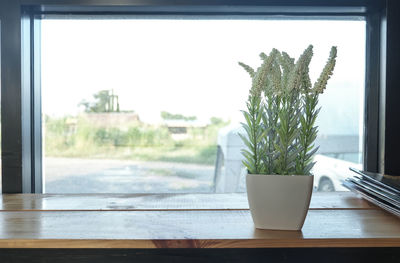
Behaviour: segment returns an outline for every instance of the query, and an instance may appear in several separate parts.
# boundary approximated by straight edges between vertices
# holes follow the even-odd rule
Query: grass
[[[119,159],[126,160],[149,161],[159,161],[183,163],[214,165],[216,159],[217,147],[212,145],[210,146],[186,147],[138,147],[134,148],[128,147],[89,147],[84,151],[77,151],[73,148],[70,148],[64,151],[56,151],[46,152],[46,156],[51,157],[89,158],[100,159]]]
[[[144,161],[158,161],[201,164],[213,165],[215,163],[217,150],[216,142],[219,129],[228,123],[221,123],[209,125],[205,128],[192,128],[188,130],[187,138],[184,140],[174,140],[166,127],[160,126],[152,126],[137,122],[128,124],[123,127],[99,127],[92,124],[86,119],[82,117],[76,118],[76,123],[72,128],[69,124],[71,118],[63,117],[64,118],[53,119],[47,118],[45,130],[45,155],[49,157],[58,157],[112,159],[124,159]]]
[[[202,164],[213,165],[216,159],[217,147],[212,145],[210,146],[187,147],[163,148],[158,149],[156,148],[147,148],[135,149],[135,153],[131,156],[134,158],[137,158],[137,160],[156,161],[176,162],[183,163],[189,163]]]

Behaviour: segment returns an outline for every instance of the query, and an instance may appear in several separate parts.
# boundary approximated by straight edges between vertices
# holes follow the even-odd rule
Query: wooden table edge
[[[69,249],[149,249],[172,248],[180,249],[183,248],[271,248],[333,248],[366,247],[400,247],[400,238],[362,238],[364,239],[351,238],[347,239],[340,238],[336,239],[304,239],[300,240],[270,239],[246,239],[242,240],[236,239],[223,239],[219,240],[211,239],[194,240],[186,239],[160,240],[121,240],[99,239],[0,239],[0,249],[13,248],[17,248],[21,249],[28,248],[44,249],[48,248]]]

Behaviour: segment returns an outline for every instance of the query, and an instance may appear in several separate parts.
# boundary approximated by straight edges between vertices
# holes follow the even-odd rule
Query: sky
[[[269,53],[273,47],[285,52],[296,59],[309,44],[314,45],[314,55],[310,67],[311,80],[315,82],[328,57],[331,46],[338,46],[338,55],[336,67],[325,93],[320,97],[321,112],[319,118],[320,133],[352,134],[360,132],[365,70],[365,21],[288,20],[226,20],[138,19],[103,20],[43,19],[41,35],[42,95],[44,114],[55,117],[79,114],[83,109],[77,105],[83,100],[92,100],[92,95],[101,90],[112,90],[119,96],[121,110],[134,110],[143,122],[156,123],[160,121],[160,111],[197,117],[200,121],[206,122],[212,117],[219,117],[237,124],[242,118],[240,110],[244,108],[251,82],[249,76],[237,63],[241,61],[256,68],[261,64],[259,57],[260,52]]]

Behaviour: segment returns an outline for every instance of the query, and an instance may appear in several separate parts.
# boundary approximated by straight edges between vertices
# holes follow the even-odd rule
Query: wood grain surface
[[[259,230],[254,228],[249,211],[225,211],[151,211],[103,212],[99,211],[87,212],[72,212],[68,211],[58,212],[14,212],[0,213],[0,247],[37,248],[49,247],[66,248],[156,248],[163,247],[168,248],[177,247],[182,248],[192,247],[196,248],[255,247],[331,247],[400,246],[400,221],[395,217],[379,210],[310,210],[302,231],[281,231]]]
[[[351,193],[315,193],[313,197],[312,208],[309,212],[302,231],[276,231],[255,229],[247,205],[246,196],[242,194],[221,194],[217,195],[197,194],[112,195],[2,195],[2,209],[0,213],[0,248],[249,248],[352,247],[400,247],[400,219],[364,201]]]

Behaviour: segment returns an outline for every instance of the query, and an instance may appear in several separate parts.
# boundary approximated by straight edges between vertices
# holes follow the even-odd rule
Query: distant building
[[[168,130],[174,140],[183,140],[189,138],[189,130],[193,128],[198,128],[203,130],[207,127],[207,123],[196,120],[191,121],[183,120],[164,120],[162,124],[163,126],[167,127]]]

